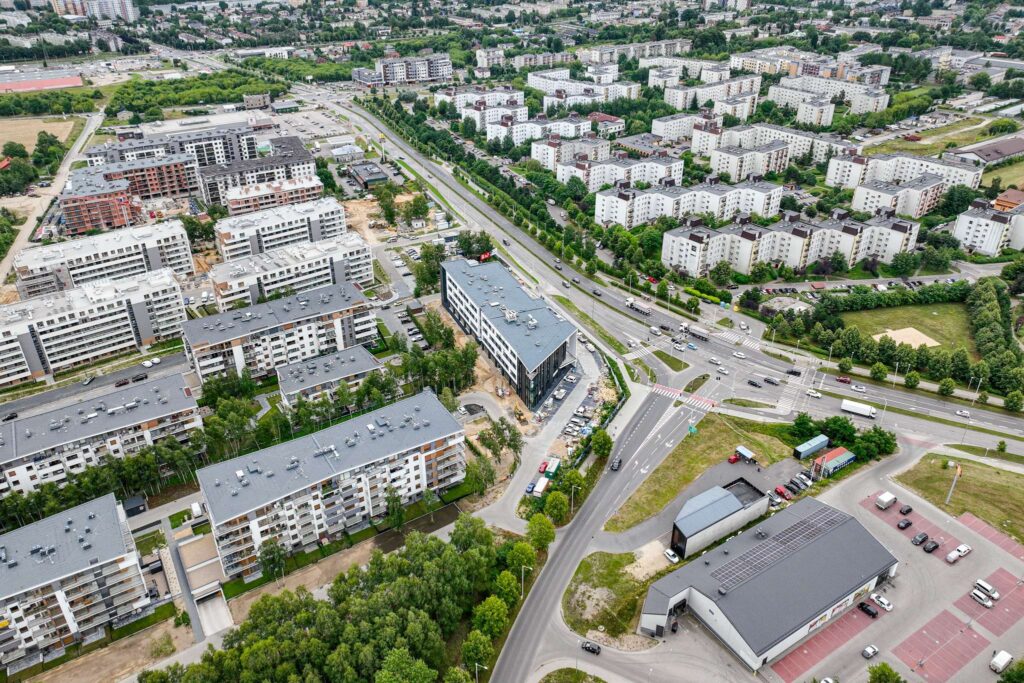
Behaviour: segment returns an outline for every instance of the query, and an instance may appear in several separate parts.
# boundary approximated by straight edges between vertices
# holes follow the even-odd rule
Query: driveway
[[[222,593],[219,591],[211,596],[196,603],[197,609],[203,632],[207,634],[214,634],[233,626],[231,614]]]

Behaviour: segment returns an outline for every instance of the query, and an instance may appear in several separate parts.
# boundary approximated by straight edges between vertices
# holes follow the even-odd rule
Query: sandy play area
[[[907,327],[896,330],[887,329],[886,331],[872,336],[875,341],[879,341],[884,336],[888,336],[898,344],[906,343],[916,348],[923,344],[929,347],[933,347],[940,346],[940,343],[913,327]]]

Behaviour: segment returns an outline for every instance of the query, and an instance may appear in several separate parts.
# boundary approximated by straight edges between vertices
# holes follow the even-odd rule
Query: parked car
[[[527,485],[526,490],[526,494],[532,494],[535,488],[535,482],[531,482]]]
[[[790,492],[794,495],[800,495],[801,492],[799,487],[796,486],[792,483],[788,482],[783,486]]]
[[[582,649],[592,654],[599,655],[601,651],[601,647],[597,644],[590,641],[584,641],[581,645]]]
[[[951,564],[957,562],[960,558],[964,557],[971,552],[972,549],[970,545],[966,544],[960,544],[946,556],[946,561]]]
[[[912,538],[912,544],[916,546],[924,544],[929,538],[928,534],[924,532],[920,532]]]
[[[783,501],[782,497],[773,491],[770,490],[766,492],[772,506],[776,506],[780,505]]]
[[[772,377],[768,376],[766,376],[763,381],[767,384],[775,386],[779,386],[779,381]]]
[[[675,564],[679,563],[680,559],[678,555],[670,548],[666,548],[663,554],[670,563]]]
[[[912,505],[906,504],[899,508],[899,513],[902,515],[906,515],[910,514],[913,510]]]
[[[18,412],[8,412],[2,419],[3,423],[4,422],[12,421],[18,417]]]
[[[621,467],[621,458],[617,457],[611,462],[610,468],[611,471],[618,471]]]
[[[871,593],[870,598],[874,603],[887,612],[892,611],[893,605],[891,602],[881,595],[877,593]]]
[[[539,472],[540,473],[544,474],[548,465],[548,461],[546,460],[541,463],[538,470]]]
[[[928,553],[932,553],[938,548],[940,544],[934,540],[929,540],[923,547],[924,552]]]
[[[685,346],[681,344],[677,343],[673,345],[674,350],[681,352],[685,351]]]
[[[721,366],[717,368],[717,372],[724,375],[728,375],[730,371],[726,368]]]
[[[760,383],[753,379],[747,379],[747,384],[756,388],[762,388],[762,386]]]
[[[874,619],[878,617],[878,611],[872,606],[866,602],[861,601],[858,605],[858,609],[869,616],[870,618]]]
[[[778,485],[775,489],[775,493],[785,500],[788,501],[792,500],[792,495],[783,485]]]
[[[879,651],[877,647],[873,645],[869,645],[863,650],[861,654],[866,659],[870,659],[877,655]]]
[[[907,518],[903,518],[896,525],[899,530],[904,530],[912,526],[912,520]]]
[[[994,604],[990,597],[978,589],[974,589],[971,593],[971,598],[986,608],[992,608]]]
[[[837,382],[845,384],[851,384],[851,380],[849,377],[845,376],[839,376],[835,378]]]
[[[721,361],[715,357],[709,357],[708,362],[714,365],[721,365]]]
[[[119,380],[114,384],[115,388],[125,386],[129,384],[130,380],[126,378],[124,379]]]
[[[82,387],[83,386],[87,386],[91,384],[95,379],[95,376],[90,376],[81,382]]]
[[[148,369],[153,367],[153,363],[151,361],[147,360],[140,363],[143,367]]]

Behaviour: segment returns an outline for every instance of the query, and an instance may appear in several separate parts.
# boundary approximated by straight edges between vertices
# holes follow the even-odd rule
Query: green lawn
[[[887,308],[842,313],[841,316],[847,327],[857,327],[863,335],[871,336],[905,328],[915,328],[949,350],[954,350],[960,346],[965,346],[975,361],[979,358],[970,333],[966,306],[959,303],[936,304]]]
[[[191,509],[185,509],[172,514],[168,517],[172,528],[178,528],[182,526],[186,520],[191,518]]]
[[[155,551],[158,548],[166,546],[166,540],[162,531],[156,530],[139,537],[135,540],[138,552],[143,556]]]
[[[993,179],[999,177],[1004,188],[1011,184],[1019,186],[1024,184],[1024,159],[1003,167],[993,169],[984,173],[982,179],[982,185],[987,186],[991,185]]]
[[[698,391],[710,377],[710,374],[705,373],[688,382],[684,388],[683,391],[687,393],[692,393]]]
[[[661,511],[685,488],[708,468],[722,461],[734,452],[736,445],[744,445],[756,454],[760,463],[766,465],[792,456],[793,443],[786,424],[762,423],[716,414],[709,414],[697,425],[698,433],[681,441],[657,468],[625,502],[606,524],[605,529],[611,532],[621,532],[633,527]]]
[[[173,603],[166,603],[156,608],[152,614],[130,623],[117,629],[111,630],[111,640],[115,641],[132,635],[163,621],[174,617],[177,610]]]
[[[557,294],[555,297],[559,304],[569,311],[572,315],[580,320],[607,345],[620,354],[628,353],[625,345],[609,333],[592,318],[577,307],[575,303],[565,297]]]
[[[973,455],[1012,462],[1017,464],[1024,465],[1024,455],[1008,452],[1001,452],[994,448],[988,448],[966,444],[945,444],[946,447],[956,449]]]
[[[876,154],[905,152],[920,156],[931,156],[938,155],[952,143],[956,147],[972,144],[983,138],[987,126],[983,125],[972,128],[986,120],[981,117],[972,117],[920,133],[922,140],[917,142],[905,140],[901,137],[866,148],[865,153]]]
[[[743,398],[728,398],[723,401],[725,403],[742,407],[755,408],[775,408],[774,404],[767,403]]]
[[[588,631],[602,627],[606,633],[615,636],[633,631],[642,595],[646,590],[645,582],[639,580],[624,569],[636,560],[633,552],[617,554],[597,552],[583,559],[578,566],[571,582],[562,597],[562,608],[568,625],[578,634],[585,635]]]
[[[919,493],[933,504],[954,516],[958,516],[964,512],[970,512],[995,527],[1020,539],[1024,539],[1024,475],[1014,473],[966,460],[958,461],[963,469],[963,475],[959,480],[949,505],[944,505],[955,471],[944,467],[951,456],[928,454],[909,470],[897,476],[897,480]]]
[[[579,670],[565,668],[567,669],[559,669],[548,674],[541,680],[541,683],[605,683],[604,679],[600,678]]]
[[[686,363],[665,351],[658,349],[653,352],[653,354],[675,372],[681,372],[690,366]]]

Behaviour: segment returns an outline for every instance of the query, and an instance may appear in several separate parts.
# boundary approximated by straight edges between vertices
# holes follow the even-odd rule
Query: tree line
[[[113,113],[124,111],[143,113],[153,108],[193,105],[241,102],[244,95],[269,93],[275,98],[287,92],[290,87],[285,83],[265,80],[235,69],[231,69],[175,80],[146,80],[135,77],[114,91],[106,110]]]
[[[54,114],[88,113],[96,111],[96,103],[103,98],[103,93],[98,89],[87,92],[81,88],[26,93],[0,94],[0,117],[31,116]]]

